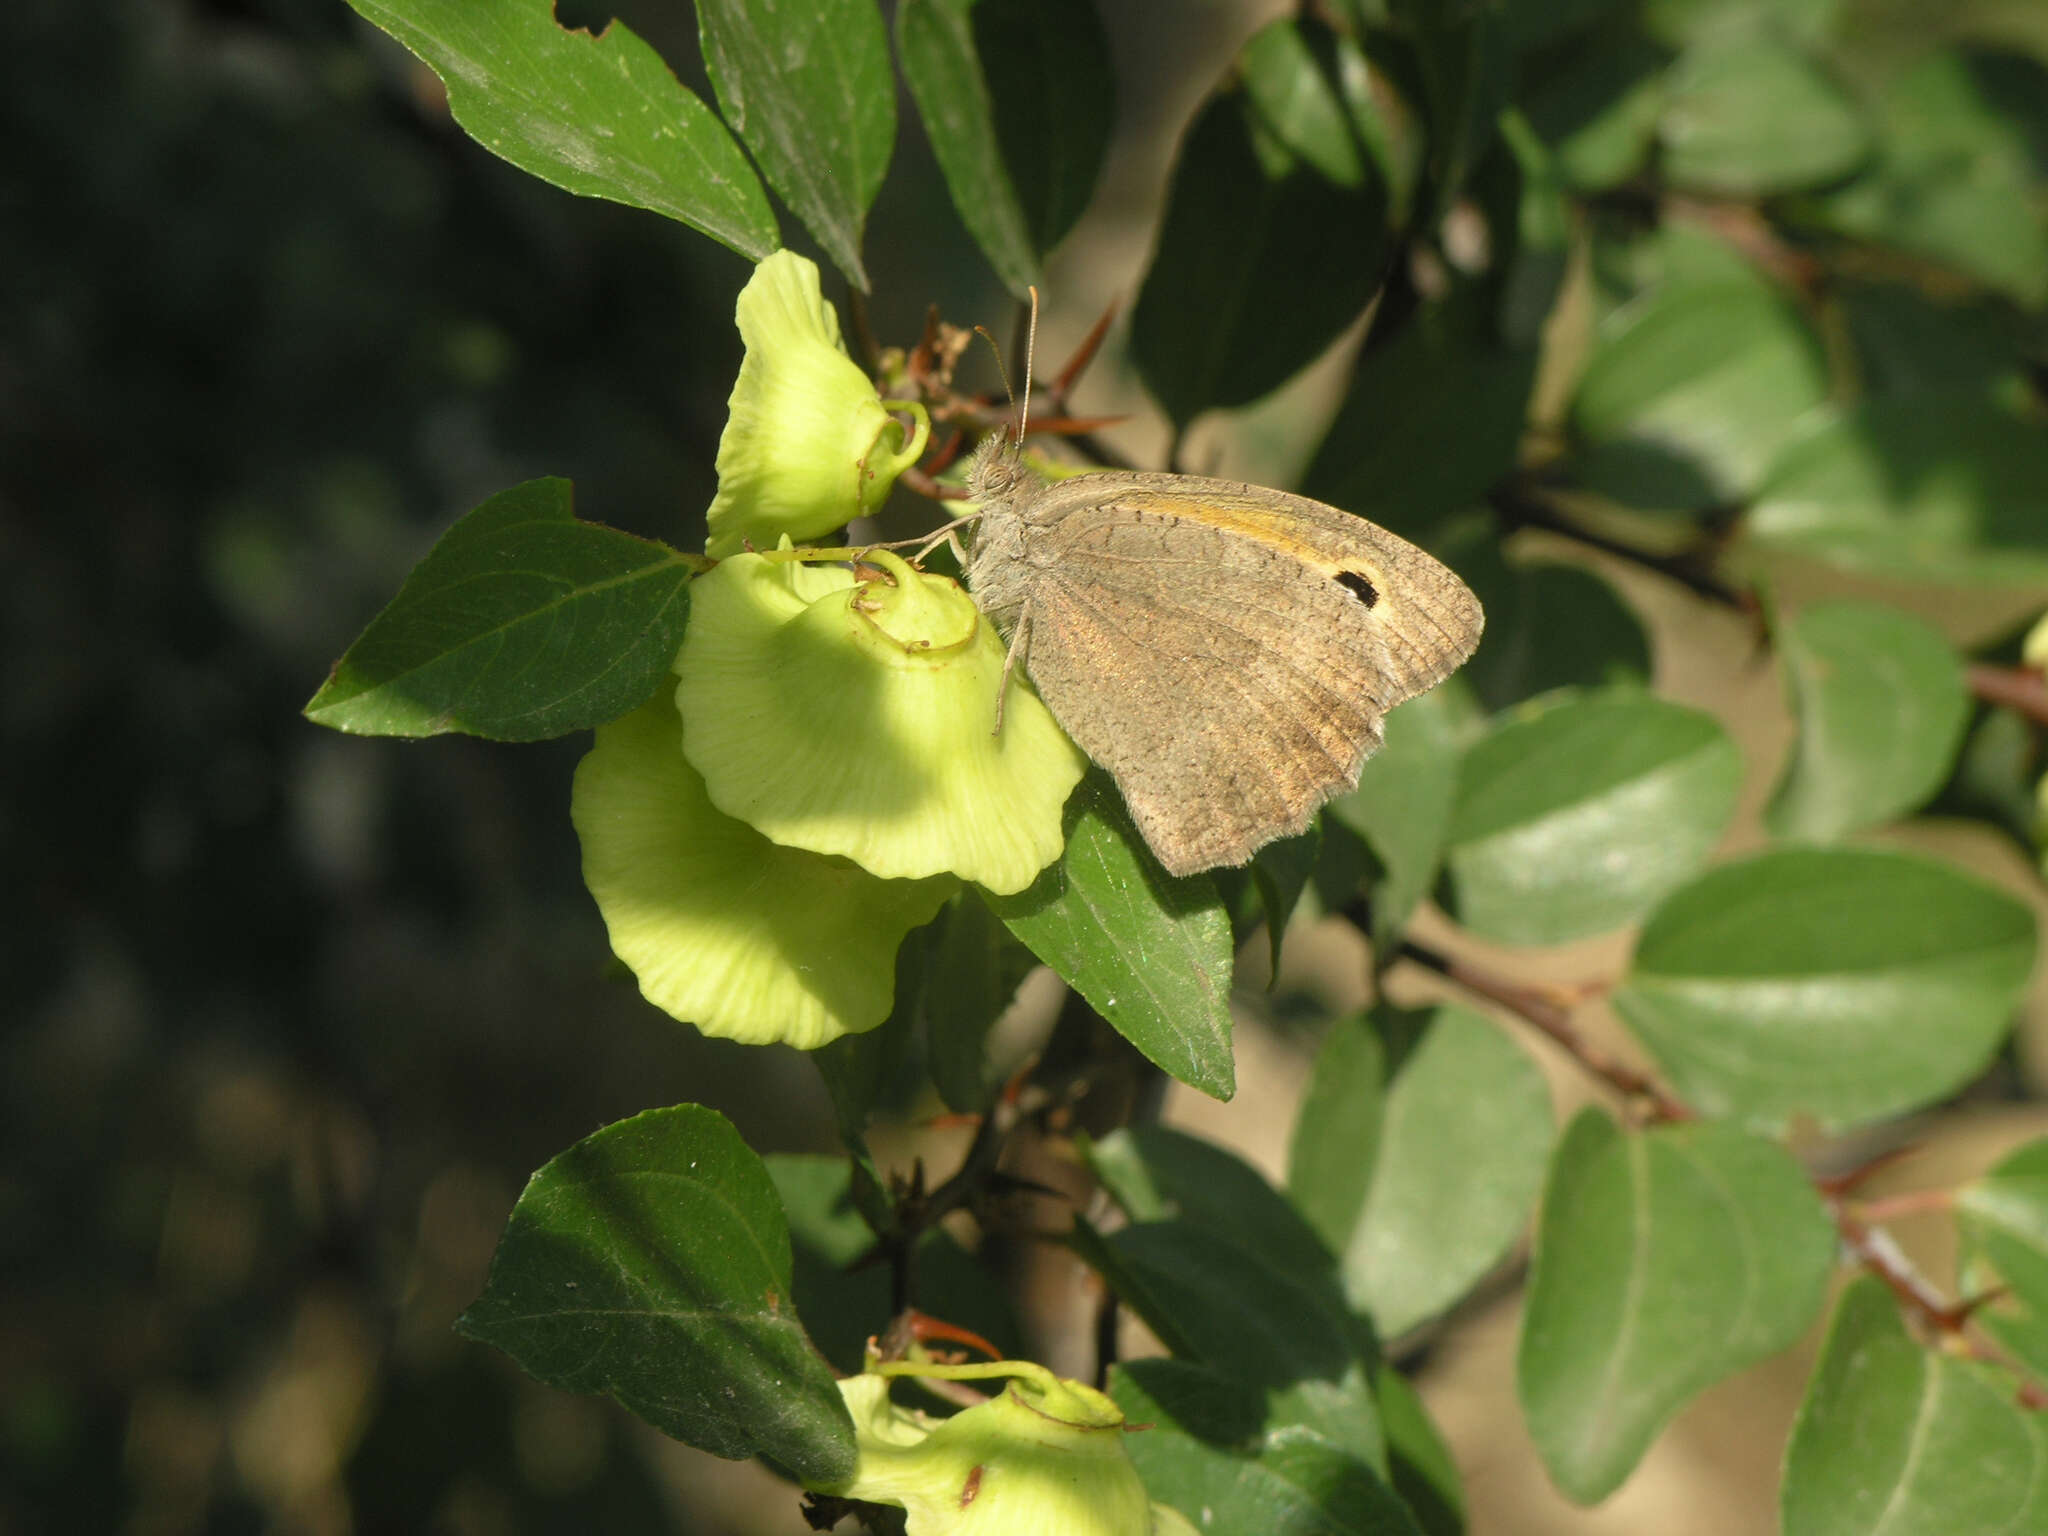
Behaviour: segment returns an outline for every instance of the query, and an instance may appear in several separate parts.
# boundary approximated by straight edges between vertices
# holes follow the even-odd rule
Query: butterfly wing
[[[1483,623],[1476,599],[1451,572],[1423,552],[1368,522],[1314,502],[1232,482],[1142,474],[1077,477],[1050,489],[1030,516],[1027,665],[1044,701],[1085,752],[1114,775],[1147,841],[1173,874],[1243,862],[1265,842],[1303,830],[1322,802],[1354,785],[1363,762],[1380,744],[1383,712],[1437,683],[1471,654]]]

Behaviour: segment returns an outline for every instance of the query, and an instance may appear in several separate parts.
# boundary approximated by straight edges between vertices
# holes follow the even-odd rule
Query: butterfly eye
[[[1336,577],[1337,582],[1353,593],[1368,610],[1375,607],[1379,599],[1379,593],[1371,581],[1362,573],[1354,571],[1342,571]]]

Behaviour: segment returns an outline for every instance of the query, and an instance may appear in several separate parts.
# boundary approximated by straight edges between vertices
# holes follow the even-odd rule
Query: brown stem
[[[1410,940],[1403,943],[1400,955],[1437,972],[1465,990],[1509,1009],[1564,1049],[1582,1067],[1626,1097],[1646,1103],[1653,1121],[1676,1122],[1694,1118],[1692,1110],[1671,1096],[1651,1078],[1606,1053],[1586,1039],[1571,1022],[1569,1007],[1554,993],[1503,978],[1467,961],[1439,953]]]
[[[1974,695],[1985,702],[2010,708],[2041,724],[2048,724],[2048,681],[2039,670],[2028,668],[1973,664],[1965,670],[1968,686]]]

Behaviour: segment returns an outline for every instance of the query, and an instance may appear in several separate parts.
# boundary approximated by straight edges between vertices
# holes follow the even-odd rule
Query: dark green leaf
[[[1304,493],[1362,515],[1417,542],[1429,544],[1445,519],[1479,504],[1489,487],[1514,467],[1535,374],[1535,351],[1505,347],[1486,330],[1476,297],[1464,292],[1450,301],[1429,306],[1386,344],[1363,351],[1333,423],[1303,479]]]
[[[1130,1453],[1153,1496],[1177,1509],[1208,1536],[1421,1536],[1413,1516],[1368,1463],[1319,1438],[1301,1436],[1284,1424],[1268,1428],[1266,1405],[1258,1392],[1201,1367],[1170,1360],[1143,1360],[1121,1365],[1112,1373],[1111,1391],[1129,1421],[1152,1426],[1128,1439]]]
[[[1500,115],[1501,134],[1517,170],[1512,243],[1505,254],[1505,270],[1500,279],[1500,325],[1502,336],[1512,347],[1538,346],[1565,279],[1572,227],[1562,176],[1549,150],[1520,111],[1509,106]]]
[[[1383,867],[1369,891],[1373,941],[1378,948],[1392,944],[1437,879],[1450,823],[1460,760],[1478,725],[1467,691],[1456,679],[1394,710],[1385,721],[1385,744],[1365,766],[1356,789],[1332,802],[1327,813],[1365,838]]]
[[[1296,1209],[1259,1172],[1226,1149],[1194,1136],[1157,1125],[1124,1127],[1088,1148],[1088,1165],[1130,1220],[1142,1223],[1181,1218],[1244,1247],[1294,1276],[1306,1279],[1331,1269],[1331,1258]]]
[[[1585,370],[1573,406],[1573,425],[1585,444],[1576,467],[1586,486],[1628,506],[1651,510],[1690,510],[1739,500],[1758,484],[1806,415],[1827,400],[1828,378],[1821,344],[1795,309],[1758,281],[1665,282],[1615,314]]]
[[[1418,56],[1429,125],[1429,165],[1433,198],[1425,220],[1432,224],[1454,205],[1468,177],[1494,143],[1498,111],[1505,101],[1512,74],[1511,31],[1502,8],[1486,4],[1446,4],[1441,0],[1393,0],[1393,10],[1404,21]]]
[[[1648,637],[1633,611],[1601,576],[1583,567],[1553,563],[1508,564],[1501,556],[1498,530],[1489,520],[1445,539],[1441,551],[1480,597],[1487,619],[1480,647],[1462,674],[1483,707],[1498,712],[1564,687],[1600,688],[1628,684],[1646,686],[1652,677]]]
[[[852,1425],[829,1370],[813,1351],[793,1308],[790,1245],[780,1200],[764,1166],[723,1117],[698,1105],[651,1110],[586,1138],[536,1172],[512,1212],[482,1295],[461,1317],[460,1332],[507,1351],[541,1381],[573,1391],[608,1393],[667,1435],[726,1458],[766,1455],[808,1482],[831,1484],[851,1476],[855,1457]]]
[[[1268,132],[1247,93],[1219,95],[1201,113],[1181,145],[1157,246],[1132,316],[1131,353],[1147,386],[1179,425],[1208,408],[1241,405],[1269,393],[1329,347],[1334,336],[1357,316],[1380,281],[1390,246],[1387,193],[1374,161],[1363,184],[1348,187],[1327,179]]]
[[[1107,143],[1115,95],[1106,40],[1092,7],[1083,0],[903,0],[895,17],[898,56],[957,211],[1001,279],[1019,298],[1038,277],[1039,259],[1071,227],[1089,200]]]
[[[1194,1223],[1180,1220],[1134,1224],[1103,1239],[1083,1222],[1074,1244],[1116,1293],[1178,1357],[1208,1366],[1233,1381],[1264,1389],[1266,1427],[1293,1425],[1384,1473],[1386,1450],[1368,1364],[1361,1350],[1368,1340],[1310,1278],[1286,1271]]]
[[[2011,1382],[1989,1367],[1929,1350],[1908,1336],[1890,1296],[1875,1278],[1855,1280],[1842,1295],[1787,1450],[1780,1503],[1784,1536],[1959,1536],[1963,1533],[2029,1533],[2048,1529],[2048,1422],[2011,1402]]]
[[[1732,815],[1741,778],[1741,757],[1713,718],[1627,687],[1601,693],[1562,697],[1542,712],[1511,720],[1467,751],[1450,830],[1447,863],[1459,921],[1481,935],[1511,944],[1551,944],[1613,930],[1641,915],[1702,866]]]
[[[1840,87],[1799,50],[1775,38],[1761,35],[1716,40],[1691,47],[1668,74],[1658,131],[1663,147],[1662,170],[1674,184],[1721,194],[1758,196],[1811,186],[1841,177],[1863,160],[1869,139],[1859,112]]]
[[[2034,960],[2034,921],[2026,905],[1943,864],[1872,849],[1784,849],[1718,868],[1668,899],[1643,929],[1629,976],[1614,995],[1614,1005],[1694,1108],[1771,1128],[1802,1112],[1833,1128],[1867,1122],[1938,1100],[1980,1072],[2003,1039]]]
[[[1974,389],[1871,401],[1823,419],[1781,454],[1759,486],[1743,527],[1748,538],[1767,551],[1793,553],[1847,569],[1918,583],[2048,586],[2048,427],[2000,409]]]
[[[819,1349],[837,1370],[859,1371],[866,1340],[886,1330],[892,1315],[892,1279],[888,1263],[870,1261],[877,1239],[855,1208],[849,1185],[847,1158],[778,1153],[765,1159],[787,1214],[794,1253],[794,1294],[802,1320]],[[1007,1353],[1023,1347],[1002,1283],[940,1228],[925,1232],[912,1259],[916,1305],[925,1313],[978,1334]]]
[[[1131,824],[1111,782],[1098,770],[1090,774],[1068,803],[1067,845],[1063,858],[1022,894],[989,898],[992,908],[1021,940],[1155,1064],[1190,1086],[1225,1100],[1235,1092],[1229,1000],[1233,956],[1229,923],[1211,881],[1201,877],[1177,880],[1163,873]]]
[[[357,639],[304,711],[309,719],[349,733],[416,737],[456,731],[498,740],[534,741],[585,729],[623,715],[647,699],[666,676],[682,640],[694,561],[663,545],[574,519],[569,481],[541,478],[499,493],[459,520],[408,577],[396,598]]]
[[[1813,215],[1835,230],[1923,254],[1990,285],[2023,305],[2038,307],[2048,300],[2048,214],[2040,200],[2028,123],[2009,108],[2024,101],[2038,115],[2044,86],[2042,68],[2003,60],[2028,76],[2018,92],[2001,92],[2000,72],[1991,60],[1969,58],[1954,49],[1933,52],[1889,86],[1881,102],[1882,134],[1876,167],[1813,208]]]
[[[1533,1206],[1554,1132],[1548,1086],[1529,1055],[1484,1017],[1460,1008],[1440,1007],[1386,1092],[1365,1197],[1322,1233],[1337,1251],[1345,1295],[1388,1338],[1397,1337],[1444,1311],[1499,1262],[1521,1232]],[[1335,1096],[1326,1093],[1306,1101],[1294,1141],[1298,1158],[1305,1140],[1353,1141],[1355,1133],[1332,1117],[1318,1124],[1310,1107],[1327,1112]],[[1316,1204],[1325,1219],[1338,1215],[1334,1199]],[[1338,1160],[1333,1146],[1312,1158],[1325,1166]]]
[[[926,1035],[928,1064],[933,1084],[949,1107],[964,1114],[983,1112],[1015,1063],[990,1061],[987,1046],[988,1032],[1014,1000],[1017,989],[1034,964],[1031,953],[1012,935],[975,889],[962,892],[941,913],[928,942],[920,1004]]]
[[[1268,936],[1271,969],[1278,972],[1283,938],[1292,915],[1318,864],[1321,847],[1320,822],[1304,833],[1267,844],[1255,853],[1247,871],[1260,903]]]
[[[741,0],[697,0],[697,18],[705,63],[726,121],[750,151],[771,184],[849,280],[864,291],[870,286],[860,255],[865,218],[888,167],[895,137],[895,91],[886,30],[873,0],[783,0],[771,6]]]
[[[2007,306],[1981,297],[1975,300],[1938,299],[1899,283],[1844,283],[1838,296],[1856,354],[1867,396],[1952,392],[1986,396],[2016,380],[2021,365],[2025,334],[2015,329]]]
[[[1019,298],[1039,277],[1038,254],[1018,194],[1005,165],[997,133],[993,99],[974,40],[970,0],[901,0],[894,21],[899,63],[958,213],[1000,279]]]
[[[1527,110],[1532,126],[1551,148],[1558,173],[1567,185],[1587,192],[1613,188],[1641,171],[1648,158],[1663,107],[1664,56],[1632,30],[1599,40],[1560,62],[1557,68],[1533,80]]]
[[[1948,777],[1971,708],[1962,666],[1942,633],[1896,608],[1847,601],[1808,608],[1777,635],[1799,728],[1794,750],[1766,816],[1776,835],[1826,841],[1900,816],[1927,801]]]
[[[718,118],[676,79],[656,52],[624,25],[615,22],[596,37],[556,25],[550,0],[349,0],[356,10],[424,60],[446,85],[453,118],[481,145],[522,169],[566,190],[649,209],[685,223],[756,260],[779,245],[775,221],[757,176]]]
[[[1378,1392],[1382,1420],[1388,1442],[1392,1486],[1427,1536],[1463,1536],[1465,1525],[1463,1486],[1455,1461],[1414,1386],[1401,1373],[1385,1368],[1378,1375]]]
[[[974,44],[990,92],[997,143],[1034,249],[1040,256],[1054,249],[1089,205],[1113,129],[1117,94],[1107,37],[1093,0],[974,0],[971,20]]]
[[[1627,1135],[1602,1113],[1588,1108],[1575,1119],[1557,1150],[1545,1192],[1518,1360],[1518,1387],[1526,1422],[1554,1482],[1576,1502],[1595,1503],[1619,1486],[1672,1414],[1702,1389],[1792,1345],[1823,1305],[1835,1247],[1834,1232],[1805,1174],[1782,1148],[1724,1125],[1704,1122]]]

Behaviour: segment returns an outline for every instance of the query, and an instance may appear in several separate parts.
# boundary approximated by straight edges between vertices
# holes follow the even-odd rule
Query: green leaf
[[[898,58],[957,211],[1003,283],[1020,298],[1039,275],[1039,258],[1063,236],[1088,203],[1107,144],[1115,93],[1106,40],[1092,7],[1083,0],[902,0],[895,17]]]
[[[1708,1121],[1627,1135],[1600,1111],[1587,1108],[1573,1121],[1557,1150],[1545,1191],[1518,1360],[1518,1389],[1527,1425],[1553,1481],[1570,1498],[1589,1505],[1614,1492],[1676,1411],[1701,1390],[1792,1345],[1822,1307],[1835,1246],[1833,1228],[1803,1171],[1780,1146]]]
[[[1126,1441],[1134,1462],[1154,1497],[1176,1508],[1208,1536],[1421,1536],[1414,1517],[1368,1463],[1318,1438],[1301,1436],[1284,1425],[1268,1430],[1261,1394],[1211,1371],[1178,1361],[1153,1359],[1126,1363],[1113,1370],[1109,1389],[1130,1422],[1152,1426]]]
[[[1252,109],[1267,132],[1332,184],[1361,188],[1376,171],[1342,82],[1342,71],[1368,68],[1356,45],[1313,17],[1276,20],[1259,29],[1245,44],[1238,59],[1238,73]]]
[[[2000,409],[1974,389],[1874,400],[1822,419],[1783,452],[1759,485],[1743,526],[1744,536],[1762,551],[1796,554],[1850,570],[1921,584],[2048,586],[2048,427]]]
[[[1414,1386],[1396,1370],[1384,1369],[1378,1374],[1378,1392],[1382,1419],[1388,1443],[1392,1486],[1427,1536],[1465,1536],[1465,1514],[1462,1481],[1452,1456]]]
[[[1841,1298],[1787,1449],[1779,1508],[1784,1536],[2017,1536],[2048,1529],[2048,1420],[2011,1402],[2011,1382],[1989,1367],[1930,1351],[1909,1337],[1880,1281],[1866,1276],[1851,1283]]]
[[[1323,1237],[1337,1253],[1345,1294],[1353,1306],[1368,1313],[1382,1336],[1396,1338],[1444,1311],[1499,1262],[1521,1232],[1535,1201],[1553,1135],[1550,1095],[1545,1080],[1529,1056],[1488,1020],[1468,1010],[1448,1006],[1435,1010],[1425,1031],[1394,1077],[1382,1106],[1375,1105],[1368,1055],[1355,1040],[1356,1028],[1333,1031],[1304,1102],[1293,1139],[1290,1188],[1307,1190],[1319,1169],[1333,1173],[1331,1189],[1314,1191],[1307,1202]],[[1365,1101],[1347,1103],[1339,1085]],[[1344,1168],[1347,1157],[1363,1167]]]
[[[1053,249],[1084,213],[1092,198],[1114,124],[1117,91],[1107,35],[1092,0],[973,0],[972,34],[990,92],[997,143],[1034,249],[1042,256]]]
[[[1509,721],[1471,748],[1464,759],[1450,831],[1447,862],[1458,920],[1477,934],[1509,944],[1552,944],[1613,930],[1638,917],[1702,866],[1732,815],[1741,779],[1741,760],[1733,743],[1712,717],[1628,688],[1561,698],[1543,711]]]
[[[557,26],[549,0],[349,0],[356,10],[423,60],[444,81],[453,118],[481,145],[520,168],[569,192],[617,201],[673,217],[757,261],[779,245],[775,219],[753,169],[715,114],[677,81],[658,54],[626,26],[615,22],[597,36]]]
[[[1804,417],[1827,401],[1828,379],[1821,344],[1795,309],[1758,281],[1664,282],[1613,316],[1582,377],[1572,410],[1574,427],[1583,444],[1576,470],[1586,486],[1633,508],[1691,511],[1741,499],[1760,482]]]
[[[989,1031],[1010,1005],[1034,962],[1029,951],[1012,935],[976,890],[963,891],[941,913],[928,942],[919,1009],[925,1025],[928,1064],[933,1084],[949,1107],[964,1114],[984,1112],[1016,1062],[991,1062],[986,1046]]]
[[[1614,1006],[1690,1104],[1709,1115],[1738,1115],[1753,1126],[1774,1127],[1803,1112],[1832,1129],[1868,1122],[1939,1100],[1982,1070],[2003,1039],[2032,966],[2036,947],[2033,917],[2024,904],[1943,864],[1872,849],[1777,850],[1717,868],[1668,899],[1643,929],[1629,975],[1613,997]]]
[[[1433,225],[1454,205],[1468,178],[1494,144],[1498,112],[1506,97],[1512,74],[1511,32],[1504,8],[1487,5],[1446,5],[1440,0],[1393,0],[1392,8],[1404,22],[1417,54],[1427,112],[1432,202],[1424,221]]]
[[[616,719],[646,700],[665,677],[680,645],[688,608],[688,583],[698,563],[664,545],[574,519],[569,481],[541,478],[501,492],[459,520],[408,577],[397,596],[351,646],[305,709],[308,719],[349,733],[417,737],[455,731],[497,740],[532,741],[558,736]]]
[[[1956,1192],[1955,1205],[1959,1233],[1974,1255],[1990,1265],[2000,1280],[2020,1302],[2037,1313],[2048,1313],[2048,1138],[2026,1144]]]
[[[1021,940],[1148,1058],[1177,1079],[1222,1100],[1235,1093],[1229,1000],[1233,955],[1229,922],[1211,881],[1201,877],[1179,880],[1164,874],[1132,825],[1111,782],[1098,770],[1091,772],[1068,803],[1067,845],[1063,858],[1018,896],[988,897],[992,908]]]
[[[1842,283],[1838,295],[1868,396],[1968,391],[1980,397],[2008,389],[2022,368],[2025,333],[2014,328],[2008,306],[1985,296],[1959,301],[1947,296],[1939,300],[1901,283]]]
[[[1931,797],[1950,774],[1971,704],[1960,661],[1940,631],[1897,609],[1869,603],[1845,602],[1812,606],[1778,632],[1779,647],[1799,727],[1795,748],[1766,815],[1769,826],[1780,837],[1828,841],[1907,813]]]
[[[915,101],[956,210],[1004,285],[1020,299],[1039,276],[1038,254],[1021,203],[1002,156],[991,93],[975,43],[971,18],[973,0],[901,0],[895,15],[896,48],[904,79]]]
[[[1487,618],[1480,647],[1461,675],[1486,709],[1500,711],[1565,687],[1599,688],[1651,682],[1649,639],[1634,612],[1601,576],[1583,567],[1547,562],[1509,564],[1501,558],[1498,530],[1489,519],[1446,540],[1441,551],[1479,595]]]
[[[2042,204],[2029,124],[2002,101],[1997,63],[1948,49],[1931,53],[1887,87],[1881,103],[1882,133],[1877,163],[1869,173],[1812,207],[1811,215],[1833,230],[1925,255],[1991,286],[2023,305],[2037,308],[2048,301],[2048,211]],[[2037,70],[2014,94],[2039,111],[2040,77]]]
[[[1664,107],[1657,126],[1663,148],[1662,169],[1673,184],[1720,194],[1756,197],[1831,181],[1854,169],[1868,151],[1868,135],[1860,114],[1839,86],[1798,50],[1774,37],[1760,35],[1713,41],[1690,48],[1667,75]]]
[[[723,1117],[699,1105],[655,1109],[599,1131],[549,1162],[533,1176],[508,1220],[483,1294],[457,1323],[463,1334],[503,1349],[543,1382],[572,1391],[608,1393],[664,1433],[725,1458],[768,1456],[808,1483],[838,1483],[851,1475],[855,1459],[853,1427],[828,1368],[812,1348],[793,1310],[790,1244],[781,1205],[766,1168]]]
[[[1369,890],[1373,941],[1380,948],[1392,943],[1436,881],[1449,829],[1460,760],[1477,724],[1465,690],[1454,683],[1434,690],[1396,709],[1385,719],[1385,745],[1365,765],[1356,788],[1330,803],[1328,813],[1366,839],[1384,869]]]
[[[1330,181],[1267,130],[1250,95],[1237,91],[1216,98],[1201,112],[1181,145],[1157,246],[1133,311],[1130,349],[1145,383],[1176,423],[1183,425],[1205,409],[1245,404],[1269,393],[1327,349],[1335,335],[1359,314],[1379,282],[1390,250],[1387,191],[1373,161],[1363,182],[1353,187]],[[1319,74],[1304,89],[1322,88]]]
[[[1594,45],[1578,51],[1533,82],[1527,110],[1532,126],[1551,148],[1557,171],[1567,185],[1582,191],[1603,191],[1617,186],[1644,169],[1664,104],[1664,55],[1631,31],[1599,39]]]
[[[1520,110],[1509,106],[1500,113],[1500,131],[1515,166],[1512,244],[1505,250],[1499,305],[1501,335],[1514,347],[1537,347],[1548,324],[1567,273],[1573,224],[1561,173],[1547,147]],[[1497,220],[1504,227],[1508,221],[1504,209]]]
[[[1084,1222],[1078,1226],[1072,1243],[1117,1295],[1180,1358],[1206,1365],[1228,1379],[1263,1389],[1266,1426],[1290,1425],[1360,1459],[1381,1474],[1387,1470],[1386,1448],[1366,1353],[1370,1339],[1342,1313],[1341,1301],[1316,1283],[1318,1275],[1289,1271],[1191,1221],[1177,1220],[1135,1224],[1103,1238]]]
[[[1644,0],[1643,25],[1652,36],[1674,47],[1727,37],[1737,38],[1764,33],[1807,43],[1819,43],[1833,30],[1844,0]]]
[[[1302,480],[1303,493],[1355,512],[1415,541],[1429,545],[1445,519],[1477,505],[1491,486],[1514,467],[1535,375],[1535,350],[1505,347],[1487,331],[1476,295],[1463,289],[1450,300],[1429,306],[1387,341],[1362,351],[1334,420]]]
[[[770,7],[739,0],[697,0],[697,19],[705,63],[726,121],[750,151],[771,184],[848,279],[865,292],[870,286],[860,255],[866,216],[887,170],[895,135],[895,93],[887,33],[873,0],[785,0]]]
[[[1371,1016],[1353,1015],[1334,1021],[1327,1030],[1298,1110],[1290,1141],[1287,1183],[1289,1195],[1330,1253],[1341,1253],[1349,1243],[1370,1194],[1386,1110],[1385,1088],[1389,1067],[1385,1037],[1392,1031],[1403,1037],[1420,1032],[1425,1014],[1399,1012],[1379,1003]]]
[[[1141,1223],[1181,1218],[1245,1248],[1303,1280],[1331,1269],[1331,1257],[1298,1211],[1256,1169],[1226,1149],[1192,1135],[1154,1124],[1121,1128],[1086,1148],[1088,1166],[1130,1220]]]

